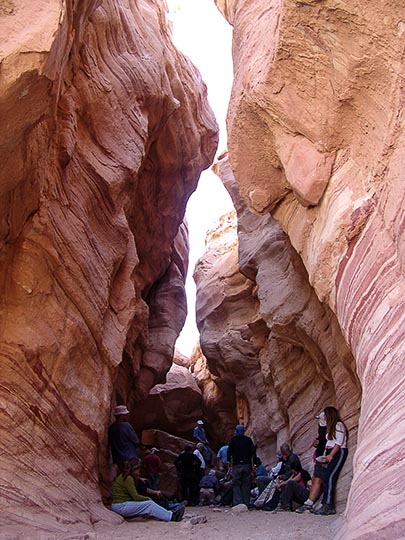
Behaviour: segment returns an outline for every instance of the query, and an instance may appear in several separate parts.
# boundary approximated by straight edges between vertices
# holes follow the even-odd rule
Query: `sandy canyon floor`
[[[342,523],[343,516],[326,516],[300,515],[293,513],[273,513],[253,510],[241,513],[235,513],[230,509],[212,509],[205,507],[202,508],[187,508],[183,521],[179,523],[166,523],[138,518],[136,521],[124,522],[120,525],[94,532],[88,535],[88,540],[181,540],[197,538],[205,540],[277,540],[293,539],[298,540],[330,540],[334,539]]]

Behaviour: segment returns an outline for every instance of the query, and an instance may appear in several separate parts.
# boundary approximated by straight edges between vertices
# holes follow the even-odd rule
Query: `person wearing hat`
[[[140,461],[130,463],[126,462],[123,464],[122,471],[116,479],[113,486],[111,510],[126,518],[131,518],[137,516],[149,516],[164,521],[181,521],[184,514],[184,505],[177,505],[174,511],[168,510],[157,504],[148,497],[143,496],[139,494],[136,488],[136,484],[139,478],[141,463]]]
[[[202,420],[198,420],[196,426],[193,431],[193,436],[196,441],[196,444],[201,443],[203,446],[201,452],[207,465],[207,466],[211,466],[212,459],[213,453],[209,446],[209,442],[206,435],[204,424]]]
[[[114,407],[113,414],[115,417],[115,422],[109,427],[108,434],[108,440],[112,455],[113,462],[120,469],[123,463],[139,459],[137,448],[139,445],[139,439],[134,429],[128,420],[129,411],[125,405],[119,405]]]
[[[228,460],[231,464],[232,468],[233,504],[235,506],[241,504],[249,505],[253,466],[256,459],[256,450],[252,439],[244,434],[244,425],[236,425],[235,434],[230,440],[228,448]]]
[[[161,461],[157,453],[160,451],[154,447],[150,449],[148,447],[145,451],[145,457],[143,461],[144,466],[146,474],[150,483],[150,488],[154,490],[159,490],[159,485],[160,481],[159,478],[159,474],[161,466]]]

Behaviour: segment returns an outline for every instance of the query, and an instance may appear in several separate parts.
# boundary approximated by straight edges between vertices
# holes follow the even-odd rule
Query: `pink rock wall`
[[[228,242],[229,232],[209,245],[209,249],[197,265],[195,275],[197,286],[197,317],[201,335],[201,347],[207,360],[208,370],[234,386],[236,401],[240,409],[239,419],[243,420],[258,447],[258,453],[269,464],[273,463],[277,446],[286,441],[291,443],[307,467],[312,470],[312,442],[317,430],[315,416],[325,405],[332,404],[338,407],[350,431],[351,449],[355,449],[360,401],[360,385],[355,372],[355,361],[345,343],[335,316],[328,307],[321,303],[310,285],[304,265],[292,247],[287,236],[270,215],[260,216],[251,213],[241,198],[226,155],[214,167],[232,196],[237,212],[237,242]],[[351,459],[349,459],[339,486],[338,496],[339,508],[343,506],[351,480]],[[210,394],[211,388],[203,383],[204,394]],[[236,222],[234,222],[234,239],[236,239]]]
[[[112,404],[124,395],[133,406],[138,389],[143,397],[168,369],[176,335],[186,315],[183,282],[187,260],[186,230],[180,228],[187,199],[196,186],[201,170],[211,163],[217,143],[217,127],[206,99],[206,90],[195,67],[173,48],[165,21],[164,4],[159,1],[95,0],[52,2],[14,0],[7,11],[1,8],[0,141],[0,349],[2,372],[0,395],[0,476],[2,480],[0,526],[12,539],[28,528],[30,537],[67,538],[88,531],[91,524],[119,519],[102,507],[99,484],[106,465],[106,433]],[[138,385],[129,391],[123,372],[130,373]]]
[[[354,356],[362,390],[358,448],[354,460],[354,476],[346,513],[346,525],[339,538],[362,539],[402,538],[405,527],[405,507],[401,491],[405,451],[401,418],[403,406],[405,342],[404,277],[405,244],[404,231],[404,172],[400,165],[404,155],[403,88],[404,65],[403,42],[405,8],[402,3],[373,0],[365,4],[346,1],[308,1],[276,0],[265,5],[258,0],[248,3],[237,0],[217,0],[217,4],[234,28],[233,56],[235,77],[228,116],[229,158],[242,198],[253,211],[265,214],[270,212],[288,235],[293,247],[300,255],[319,299],[327,303],[335,313],[346,340]]]

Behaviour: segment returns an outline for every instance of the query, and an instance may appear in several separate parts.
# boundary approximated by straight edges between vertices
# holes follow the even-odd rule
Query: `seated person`
[[[205,504],[213,504],[215,497],[218,492],[219,484],[218,480],[216,477],[216,470],[211,469],[208,475],[204,475],[201,480],[199,484],[200,490],[200,504],[204,505]]]
[[[122,472],[116,479],[113,485],[111,510],[126,518],[138,516],[149,516],[164,521],[181,521],[184,514],[184,506],[179,507],[175,512],[167,510],[157,504],[147,497],[141,495],[137,492],[136,485],[139,477],[141,464],[140,461],[133,463],[124,463]]]
[[[284,470],[284,461],[282,460],[282,456],[281,452],[277,452],[276,456],[278,461],[276,465],[271,468],[269,475],[260,475],[256,473],[256,484],[259,490],[259,494],[263,492],[266,487],[272,480],[276,479],[279,474],[283,474]]]
[[[279,497],[279,502],[275,512],[292,511],[292,502],[295,502],[301,505],[306,501],[309,495],[309,490],[308,483],[311,477],[308,472],[300,467],[292,468],[292,475],[290,479],[279,484],[277,488],[281,493]]]
[[[256,457],[255,463],[256,469],[255,473],[256,477],[261,476],[267,476],[267,472],[266,468],[259,457]]]

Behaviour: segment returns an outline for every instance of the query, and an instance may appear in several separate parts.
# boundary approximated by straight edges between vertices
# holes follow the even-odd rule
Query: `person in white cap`
[[[203,447],[200,453],[203,455],[205,462],[207,466],[211,466],[212,459],[213,453],[209,446],[209,442],[207,438],[205,429],[204,424],[202,420],[198,420],[196,426],[193,431],[193,436],[197,443],[195,444],[202,443]]]
[[[115,422],[109,427],[108,434],[108,440],[111,450],[113,461],[113,463],[117,465],[120,470],[124,462],[130,462],[139,459],[137,448],[139,445],[139,439],[134,429],[128,420],[129,411],[125,405],[119,405],[114,408],[113,413],[115,417]]]

